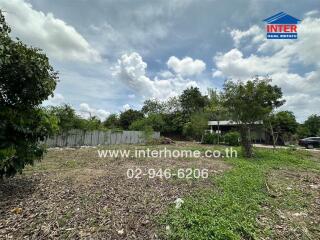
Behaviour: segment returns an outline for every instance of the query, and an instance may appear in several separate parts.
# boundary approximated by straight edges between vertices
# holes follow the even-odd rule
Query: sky
[[[164,100],[179,94],[187,87],[196,86],[205,94],[208,88],[221,89],[225,80],[229,79],[246,81],[257,75],[268,76],[273,79],[272,83],[281,86],[286,104],[279,109],[293,111],[298,121],[303,122],[310,114],[320,114],[320,1],[316,0],[295,1],[291,0],[241,0],[236,1],[202,0],[165,0],[161,1],[137,0],[0,0],[0,8],[5,11],[7,21],[12,29],[11,37],[17,37],[28,44],[42,49],[47,54],[54,69],[59,72],[59,82],[53,96],[43,103],[46,105],[59,105],[65,103],[72,105],[82,116],[94,115],[103,120],[111,113],[123,111],[130,108],[140,109],[146,99],[154,98]],[[298,25],[298,40],[267,40],[263,19],[283,11],[303,21]]]

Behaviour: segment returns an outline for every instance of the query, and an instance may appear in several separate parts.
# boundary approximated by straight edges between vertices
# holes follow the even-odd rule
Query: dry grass
[[[307,171],[291,171],[287,170],[275,170],[270,173],[268,177],[268,184],[275,198],[263,207],[263,210],[259,218],[261,224],[264,228],[268,228],[273,231],[272,239],[316,239],[320,238],[320,220],[319,216],[320,210],[320,176],[318,173]]]
[[[126,172],[128,168],[146,168],[163,169],[168,168],[172,169],[181,168],[209,168],[209,175],[218,174],[230,168],[227,164],[220,160],[212,159],[127,159],[99,158],[95,148],[87,148],[85,149],[53,149],[48,152],[42,162],[27,168],[23,175],[7,180],[0,185],[0,239],[19,239],[23,238],[40,239],[64,239],[68,238],[99,239],[157,239],[157,229],[156,218],[178,197],[185,197],[200,189],[213,188],[215,184],[210,180],[187,180],[179,181],[145,177],[141,179],[127,179]],[[171,148],[181,148],[187,146],[180,143],[175,146],[167,146]],[[134,146],[114,146],[114,148],[134,148]],[[15,209],[22,209],[20,215],[11,211]],[[164,146],[153,146],[153,148],[160,148]],[[192,147],[198,147],[194,143]]]

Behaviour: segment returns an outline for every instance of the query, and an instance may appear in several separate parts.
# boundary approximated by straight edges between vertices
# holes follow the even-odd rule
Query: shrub
[[[183,127],[183,135],[187,137],[188,138],[200,141],[204,131],[207,128],[208,120],[207,114],[206,114],[202,112],[199,112],[192,115],[189,122],[185,123]]]
[[[224,135],[224,140],[227,145],[232,146],[239,146],[240,142],[239,141],[240,137],[240,133],[235,131],[233,132],[229,132]]]
[[[144,131],[144,129],[148,126],[152,127],[153,130],[162,132],[164,127],[165,123],[162,117],[162,115],[158,114],[151,114],[147,117],[142,119],[135,120],[134,123],[133,121],[129,127],[130,130]]]
[[[214,133],[205,133],[203,137],[202,142],[204,144],[217,144],[218,142],[218,136],[219,138],[218,134]]]
[[[135,121],[129,126],[129,130],[141,131],[145,130],[144,129],[147,125],[145,119],[139,119]]]
[[[154,132],[152,127],[150,126],[146,126],[144,127],[143,136],[144,138],[146,143],[149,144],[147,143],[152,143],[153,137],[153,132]]]

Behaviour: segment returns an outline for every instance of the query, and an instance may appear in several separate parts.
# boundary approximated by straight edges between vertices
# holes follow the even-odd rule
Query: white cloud
[[[51,105],[55,106],[53,105],[58,105],[62,104],[65,100],[64,96],[63,95],[59,93],[55,93],[53,97],[51,96],[49,96],[48,100],[47,100],[43,102],[43,105],[47,106]]]
[[[134,99],[136,97],[135,94],[129,94],[128,97],[130,99]]]
[[[174,74],[172,72],[168,71],[163,71],[159,73],[159,76],[165,79],[174,77]]]
[[[52,57],[61,60],[70,60],[88,62],[97,62],[101,60],[99,53],[94,49],[90,45],[82,35],[77,32],[75,28],[69,25],[62,20],[57,18],[51,13],[46,14],[40,11],[35,10],[30,3],[26,2],[23,0],[0,0],[0,8],[8,12],[6,18],[13,31],[12,34],[18,37],[32,46],[41,48]]]
[[[315,114],[320,115],[319,104],[320,106],[320,97],[316,96],[310,97],[310,95],[309,94],[301,93],[297,93],[293,95],[286,96],[286,102],[283,107],[280,108],[280,110],[287,110],[291,111],[295,113],[298,113],[297,118],[298,121],[302,122],[306,119],[312,114]]]
[[[247,57],[245,57],[241,51],[235,48],[224,54],[220,53],[215,56],[214,59],[217,70],[213,73],[221,75],[222,72],[226,76],[237,79],[241,79],[248,78],[252,77],[256,75],[265,75],[287,70],[289,58],[285,56],[258,56],[254,54]]]
[[[129,104],[126,104],[122,106],[122,109],[125,111],[129,110],[131,108]]]
[[[316,40],[320,39],[320,18],[312,17],[316,12],[307,14],[306,18],[298,26],[298,40],[267,40],[264,32],[255,25],[245,31],[236,30],[230,31],[236,47],[225,53],[219,53],[214,57],[215,67],[214,75],[220,75],[237,80],[238,79],[245,80],[257,75],[269,75],[273,80],[273,82],[281,87],[287,102],[282,108],[291,110],[295,112],[299,120],[302,120],[313,113],[319,113],[318,106],[319,106],[320,72],[320,42]],[[246,41],[247,45],[256,46],[256,52],[246,57],[240,49],[241,41]],[[313,69],[306,72],[301,72],[304,66],[308,66],[308,68]],[[302,65],[302,69],[296,70],[297,65]]]
[[[312,10],[310,11],[306,13],[305,12],[305,16],[309,17],[312,16],[319,14],[319,10]]]
[[[188,57],[186,57],[182,59],[181,60],[174,56],[171,56],[167,62],[167,64],[168,68],[172,69],[175,73],[180,74],[183,76],[191,76],[196,75],[201,73],[205,70],[206,66],[206,64],[201,60],[197,59],[193,60],[192,58]]]
[[[242,31],[238,29],[232,29],[230,33],[236,47],[239,47],[242,40],[248,38],[248,37],[252,37],[252,42],[258,42],[262,40],[262,29],[256,25],[254,25],[245,31]]]
[[[99,118],[99,119],[103,121],[104,120],[110,115],[110,112],[106,111],[102,109],[96,109],[89,106],[89,104],[85,103],[81,103],[80,105],[79,112],[81,116],[87,118],[95,116]]]
[[[219,70],[213,69],[212,77],[219,77],[223,76],[223,72]]]
[[[147,65],[139,54],[134,52],[134,53],[122,55],[118,61],[118,63],[114,69],[113,67],[113,76],[120,80],[133,91],[138,95],[143,96],[147,98],[153,97],[159,99],[166,99],[170,97],[178,95],[182,90],[188,87],[193,86],[197,86],[196,81],[187,80],[183,78],[179,75],[172,78],[166,79],[158,79],[156,76],[154,80],[152,80],[146,75],[146,71]]]

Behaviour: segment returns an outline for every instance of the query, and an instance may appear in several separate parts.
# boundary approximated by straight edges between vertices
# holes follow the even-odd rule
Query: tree
[[[84,122],[86,122],[85,129],[86,130],[91,131],[95,130],[99,130],[103,128],[103,126],[100,119],[99,119],[95,116],[93,116],[91,117]]]
[[[53,94],[58,79],[57,74],[50,65],[47,57],[40,49],[29,47],[20,41],[11,39],[9,35],[10,30],[1,11],[0,12],[0,179],[4,176],[12,176],[22,171],[26,164],[31,164],[36,160],[40,160],[45,150],[39,141],[44,140],[47,136],[52,135],[57,128],[57,119],[53,116],[47,113],[47,111],[39,106],[46,99]]]
[[[189,88],[184,90],[179,99],[181,104],[182,111],[186,118],[190,117],[192,113],[199,112],[197,111],[202,111],[206,105],[208,101],[208,100],[207,96],[202,96],[201,92],[200,92],[199,88],[195,87],[191,87]]]
[[[319,116],[315,114],[310,116],[309,116],[307,120],[304,122],[304,126],[309,129],[310,136],[318,136],[318,135],[320,132],[320,116]]]
[[[92,116],[87,119],[85,119],[79,116],[73,108],[69,105],[65,104],[66,105],[58,106],[52,106],[48,108],[48,112],[52,115],[56,117],[58,119],[59,133],[65,133],[71,130],[76,129],[85,130],[89,131],[102,129],[104,127],[103,126],[100,120],[96,116]]]
[[[227,110],[223,104],[223,95],[222,93],[212,89],[208,89],[208,94],[209,98],[207,106],[205,108],[205,112],[209,114],[209,120],[219,121],[223,120],[227,120],[231,118],[230,117]],[[218,141],[216,142],[220,143],[220,133],[218,133],[217,136]],[[218,130],[220,130],[219,128],[219,124],[218,126]]]
[[[164,107],[162,103],[159,100],[155,99],[151,99],[144,101],[144,104],[141,110],[141,112],[147,115],[150,114],[158,113],[162,113],[164,111]]]
[[[279,129],[279,132],[284,133],[288,133],[293,134],[295,133],[298,126],[295,116],[293,113],[294,112],[286,111],[281,111],[275,114],[275,118],[274,127],[275,125],[276,129]]]
[[[199,113],[193,113],[190,118],[190,121],[184,124],[183,129],[183,134],[187,137],[200,141],[203,135],[205,130],[208,126],[208,115],[202,112],[197,112]]]
[[[83,118],[83,121],[78,115],[77,116],[75,111],[70,105],[64,104],[66,105],[58,106],[53,106],[48,108],[48,112],[54,116],[58,119],[59,132],[61,133],[63,132],[67,132],[73,129],[84,129],[86,124]]]
[[[120,127],[120,125],[119,118],[117,114],[110,114],[108,117],[103,123],[104,126],[109,129],[115,129]]]
[[[209,117],[211,120],[215,120],[219,121],[221,120],[225,120],[229,118],[227,111],[223,104],[223,97],[222,93],[217,92],[217,91],[212,89],[208,89],[208,94],[209,98],[208,99],[208,103],[206,107],[205,108],[205,112],[209,113]]]
[[[281,100],[282,97],[282,92],[280,88],[270,84],[271,80],[267,79],[261,79],[257,78],[246,82],[240,82],[227,81],[224,86],[224,105],[228,110],[231,117],[238,125],[240,129],[241,141],[244,150],[245,156],[252,157],[251,130],[256,122],[266,120],[274,109],[282,105],[285,101]]]
[[[167,101],[163,103],[164,107],[164,112],[163,116],[162,116],[165,123],[163,130],[164,135],[165,134],[182,134],[183,125],[186,123],[186,118],[187,117],[183,116],[181,105],[181,103],[179,97],[172,97],[167,100]]]
[[[300,124],[297,128],[297,134],[299,138],[305,138],[310,136],[311,134],[310,135],[310,131],[304,124]]]
[[[163,119],[165,123],[163,130],[164,133],[168,134],[168,133],[172,134],[172,133],[180,135],[181,134],[182,134],[183,127],[186,122],[186,118],[183,116],[182,112],[178,111],[176,112],[174,112],[166,114],[163,115]]]
[[[152,128],[154,131],[158,131],[163,132],[165,123],[161,114],[150,114],[145,118],[139,119],[135,121],[130,125],[129,129],[132,130],[143,131],[145,130],[147,126]]]
[[[139,111],[130,109],[126,111],[125,111],[120,114],[120,120],[119,118],[120,125],[123,129],[127,130],[132,123],[137,120],[140,119],[144,118],[144,114]]]
[[[166,101],[163,103],[164,114],[165,113],[167,114],[180,112],[182,111],[181,104],[179,97],[172,97],[170,98]]]
[[[293,113],[289,111],[280,111],[279,113],[273,114],[269,117],[266,125],[269,126],[270,131],[276,136],[275,138],[279,137],[282,143],[283,144],[291,139],[292,135],[295,134],[298,126],[298,124],[295,117]],[[276,139],[274,139],[274,145],[277,143]]]

